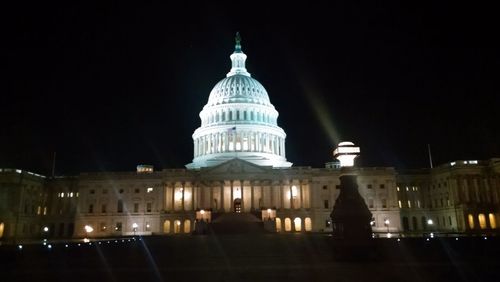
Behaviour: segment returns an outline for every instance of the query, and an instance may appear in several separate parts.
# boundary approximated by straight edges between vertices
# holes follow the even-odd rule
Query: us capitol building
[[[97,237],[131,235],[157,235],[190,234],[208,226],[219,227],[226,221],[242,220],[239,226],[243,231],[250,226],[260,226],[269,232],[287,233],[294,232],[332,232],[330,214],[340,190],[340,168],[337,162],[327,163],[324,168],[294,167],[286,158],[286,133],[278,124],[278,112],[272,104],[265,88],[245,68],[246,55],[242,51],[239,36],[237,36],[235,50],[230,56],[233,65],[225,78],[218,82],[210,93],[207,103],[200,112],[201,126],[193,132],[194,158],[185,168],[154,170],[152,166],[138,165],[137,171],[84,173],[73,177],[48,177],[17,169],[0,169],[0,240],[47,237],[53,238],[74,237]],[[358,189],[373,216],[371,223],[375,236],[391,233],[401,236],[421,236],[427,232],[480,234],[495,232],[500,215],[500,158],[487,160],[465,160],[448,163],[433,168],[398,171],[391,167],[356,167]],[[349,141],[338,145],[353,146]]]

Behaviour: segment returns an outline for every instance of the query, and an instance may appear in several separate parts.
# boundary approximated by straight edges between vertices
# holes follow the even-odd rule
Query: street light
[[[389,229],[390,220],[389,219],[385,219],[384,222],[384,224],[387,228],[387,237],[390,238],[390,234]]]
[[[132,224],[134,235],[135,237],[136,230],[137,232],[138,224],[136,223],[134,223]]]
[[[90,233],[92,233],[94,229],[93,228],[93,227],[89,225],[85,225],[84,228],[84,229],[86,233],[88,239]]]

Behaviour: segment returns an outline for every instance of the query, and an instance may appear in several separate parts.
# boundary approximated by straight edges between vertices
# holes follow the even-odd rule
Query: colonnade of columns
[[[227,180],[227,181],[195,182],[184,182],[166,183],[164,191],[164,210],[169,212],[176,211],[193,211],[199,209],[211,209],[215,211],[228,212],[234,211],[234,200],[240,199],[242,212],[248,212],[258,209],[270,208],[283,209],[297,209],[310,208],[311,204],[310,189],[310,184],[306,181],[297,181],[289,182],[267,181]]]
[[[221,132],[210,134],[197,138],[194,142],[194,156],[196,157],[208,154],[217,153],[241,151],[244,152],[263,152],[278,155],[285,157],[285,138],[267,133],[247,131],[238,132],[237,130],[232,129],[227,132]]]

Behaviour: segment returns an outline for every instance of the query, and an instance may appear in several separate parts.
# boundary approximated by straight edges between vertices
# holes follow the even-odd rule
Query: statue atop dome
[[[239,32],[236,32],[235,41],[235,52],[241,52],[241,37]]]

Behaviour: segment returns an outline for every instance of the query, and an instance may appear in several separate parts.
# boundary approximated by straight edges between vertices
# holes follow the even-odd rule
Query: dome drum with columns
[[[286,133],[277,124],[278,113],[270,102],[267,92],[263,86],[248,73],[245,67],[245,61],[247,57],[241,50],[240,37],[237,33],[235,51],[231,55],[232,67],[227,76],[215,85],[210,94],[208,102],[200,113],[201,125],[193,134],[194,148],[194,158],[192,163],[185,165],[190,169],[197,169],[217,165],[234,158],[240,158],[258,165],[277,167],[289,167],[293,164],[286,161],[285,152],[285,143]]]

